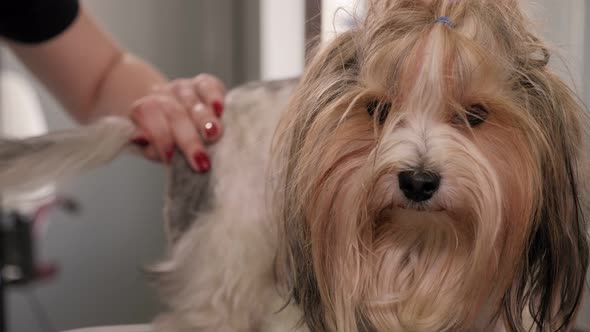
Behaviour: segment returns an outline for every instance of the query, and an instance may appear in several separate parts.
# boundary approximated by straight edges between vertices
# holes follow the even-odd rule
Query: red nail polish
[[[133,138],[131,142],[141,148],[144,148],[148,146],[149,145],[149,141],[146,138],[140,137],[134,139]]]
[[[197,166],[198,170],[202,172],[207,172],[211,168],[211,164],[209,158],[206,153],[201,152],[197,152],[194,156],[194,161]]]
[[[217,117],[221,117],[224,108],[223,103],[219,101],[214,101],[212,105],[215,113]]]
[[[207,122],[205,125],[205,131],[207,138],[211,139],[217,136],[219,132],[219,128],[218,127],[215,123],[211,122]]]
[[[170,163],[174,154],[174,148],[172,148],[166,151],[166,162],[169,163]]]

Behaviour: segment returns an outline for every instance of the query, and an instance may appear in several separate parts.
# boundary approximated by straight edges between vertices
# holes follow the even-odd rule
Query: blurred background
[[[154,291],[146,282],[141,272],[142,267],[154,262],[166,251],[162,226],[163,189],[166,174],[164,168],[137,158],[125,157],[87,175],[59,190],[77,198],[82,209],[79,215],[51,214],[52,223],[39,244],[39,252],[44,260],[56,261],[60,268],[56,277],[31,289],[10,289],[7,303],[10,331],[47,332],[49,323],[58,331],[87,326],[143,323],[148,322],[160,308]],[[171,78],[189,77],[201,72],[208,72],[220,76],[229,88],[249,80],[282,78],[296,76],[302,71],[307,40],[320,32],[324,41],[354,23],[351,13],[363,11],[362,0],[82,0],[84,4],[104,28],[117,38],[121,45],[153,64]],[[553,64],[586,100],[590,101],[590,66],[582,65],[590,60],[590,43],[584,43],[590,33],[590,22],[585,19],[590,13],[585,0],[521,0],[541,31],[559,49],[568,67],[557,61]],[[47,93],[6,50],[2,49],[3,68],[19,72],[29,78],[40,98],[50,129],[70,127],[74,124]],[[590,305],[579,317],[590,325]]]

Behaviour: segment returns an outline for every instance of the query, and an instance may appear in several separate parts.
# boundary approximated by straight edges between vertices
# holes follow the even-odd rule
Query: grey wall
[[[148,322],[159,307],[154,291],[147,285],[139,268],[154,261],[165,251],[161,215],[165,168],[137,158],[124,157],[75,181],[62,190],[76,197],[84,207],[80,216],[55,214],[51,225],[42,241],[40,250],[44,258],[57,261],[62,266],[58,278],[34,289],[55,327],[60,330],[89,326]],[[257,1],[248,1],[247,6],[240,0],[85,0],[85,4],[104,28],[111,33],[127,48],[155,65],[170,77],[188,77],[200,72],[208,72],[218,75],[230,86],[245,80],[256,78],[258,74],[257,33]],[[38,325],[27,303],[24,290],[15,289],[10,292],[8,301],[11,332],[48,332]],[[49,95],[37,83],[51,130],[74,125]],[[4,65],[25,72],[15,59],[3,49]]]

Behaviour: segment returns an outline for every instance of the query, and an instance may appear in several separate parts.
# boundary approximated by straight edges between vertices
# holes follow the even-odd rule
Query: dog
[[[169,310],[153,323],[158,331],[322,331],[357,332],[388,331],[571,331],[580,307],[588,264],[587,206],[587,115],[574,93],[549,67],[550,49],[534,32],[516,0],[370,0],[364,20],[355,28],[318,47],[299,80],[253,83],[233,90],[227,97],[226,136],[211,150],[214,166],[209,176],[192,174],[183,158],[175,156],[165,212],[171,246],[169,257],[152,270]],[[123,119],[107,119],[91,127],[22,141],[0,142],[0,187],[24,188],[107,162],[125,150],[134,125]],[[41,161],[62,167],[36,167]]]

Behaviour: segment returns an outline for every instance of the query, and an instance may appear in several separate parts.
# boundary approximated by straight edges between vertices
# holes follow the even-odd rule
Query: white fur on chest
[[[290,306],[281,311],[286,302],[277,291],[273,266],[276,253],[276,226],[271,222],[265,196],[269,177],[266,171],[272,138],[280,116],[289,98],[294,82],[270,89],[265,85],[250,85],[228,94],[227,111],[224,121],[226,129],[225,137],[212,150],[212,161],[213,167],[210,186],[214,189],[214,199],[210,210],[200,213],[186,234],[182,236],[174,247],[171,259],[161,265],[166,269],[163,287],[171,311],[157,320],[156,325],[160,331],[172,332],[188,330],[193,331],[258,331],[263,332],[292,331],[301,317],[301,313],[294,307]]]

